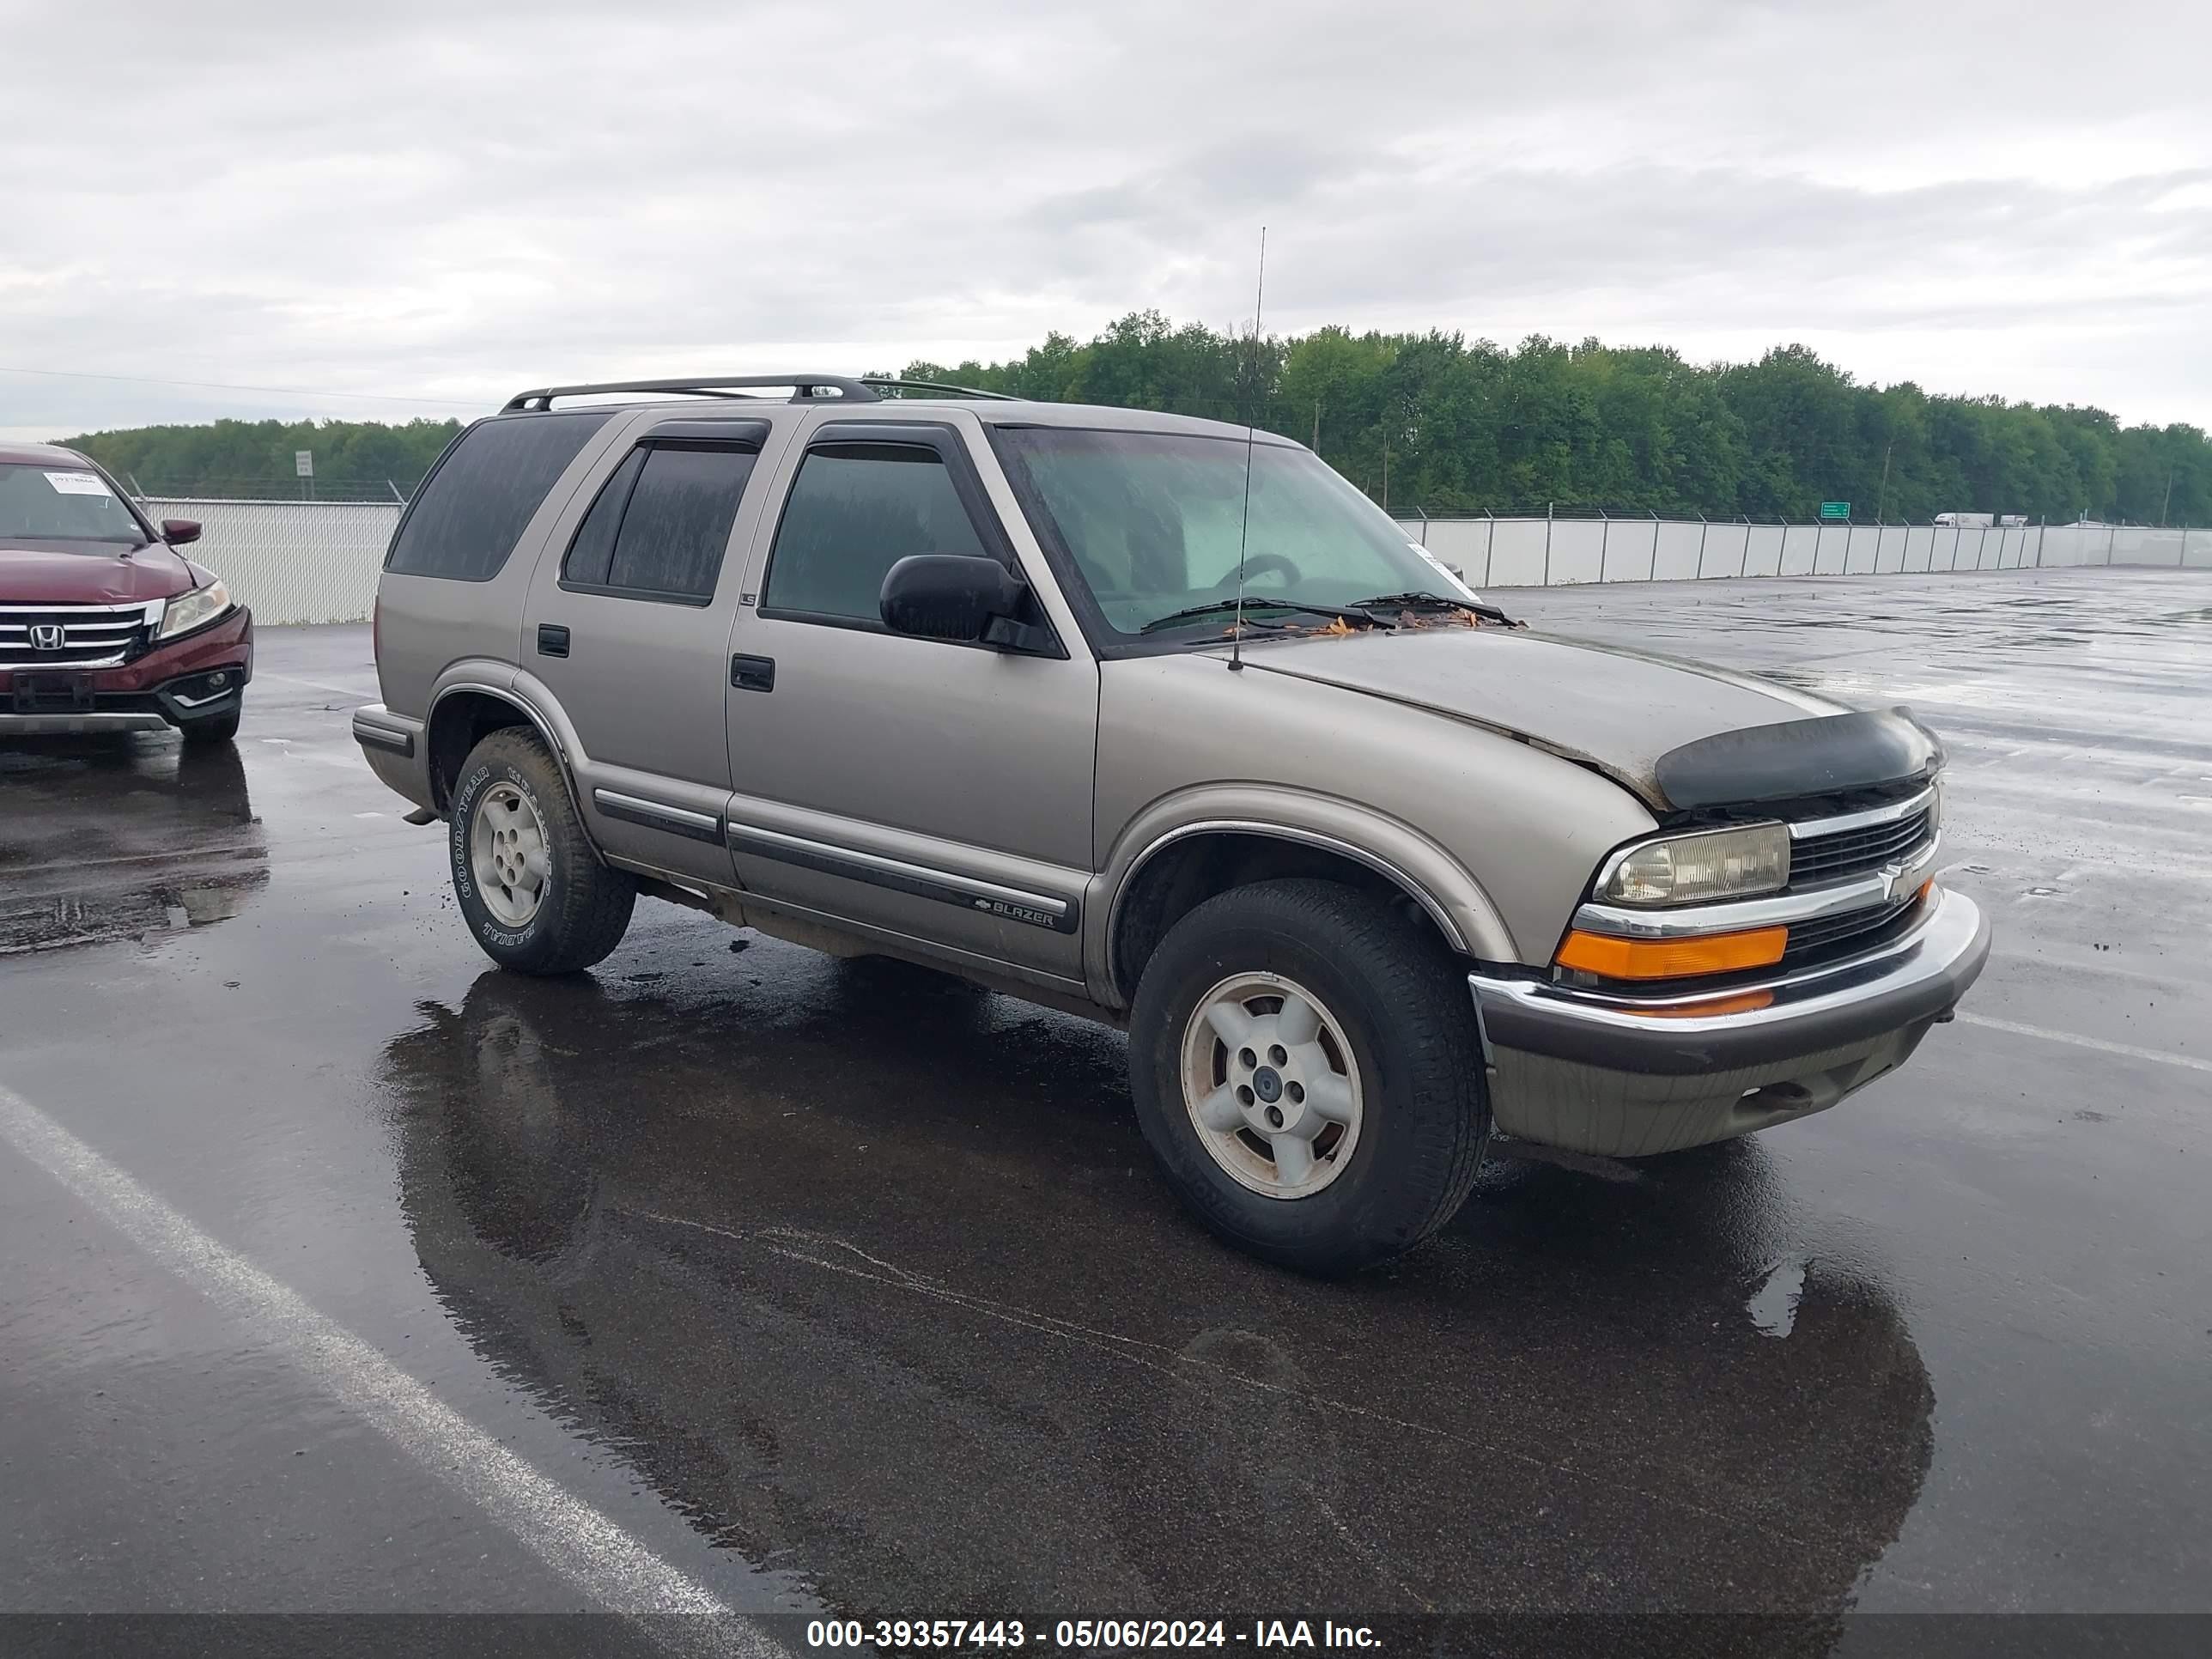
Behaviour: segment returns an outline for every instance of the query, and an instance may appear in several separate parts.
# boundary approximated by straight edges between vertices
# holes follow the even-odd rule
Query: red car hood
[[[85,544],[31,541],[0,544],[0,604],[74,604],[126,603],[171,597],[193,587],[194,580],[187,562],[170,549],[158,544],[137,549],[125,557],[121,548],[87,552]]]

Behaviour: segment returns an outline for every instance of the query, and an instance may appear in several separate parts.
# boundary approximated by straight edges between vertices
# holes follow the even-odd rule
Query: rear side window
[[[989,556],[944,462],[933,449],[916,446],[855,443],[822,447],[808,453],[791,490],[771,554],[763,599],[764,609],[878,623],[880,586],[891,565],[908,555],[939,553]]]
[[[633,598],[704,604],[713,593],[739,501],[756,459],[756,451],[730,447],[653,444],[635,450],[607,480],[576,533],[562,568],[563,586]]]
[[[608,411],[575,411],[498,417],[480,422],[463,434],[421,487],[398,529],[386,567],[392,572],[468,581],[487,581],[501,571],[549,489],[610,416]]]

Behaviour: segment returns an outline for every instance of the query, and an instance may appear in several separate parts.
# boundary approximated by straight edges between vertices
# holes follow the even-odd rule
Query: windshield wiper
[[[1352,602],[1358,607],[1394,607],[1401,609],[1439,608],[1455,609],[1511,626],[1512,621],[1500,608],[1486,604],[1420,590],[1415,590],[1361,599]]]
[[[1359,609],[1311,604],[1273,598],[1261,599],[1248,597],[1241,602],[1243,610],[1287,610],[1329,617],[1366,627],[1388,629],[1395,625]],[[1175,611],[1148,622],[1137,630],[1145,635],[1179,622],[1237,611],[1241,604],[1236,598],[1230,598]]]

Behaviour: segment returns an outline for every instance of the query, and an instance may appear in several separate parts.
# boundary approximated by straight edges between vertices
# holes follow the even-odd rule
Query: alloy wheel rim
[[[504,926],[517,929],[529,925],[542,906],[550,875],[549,842],[542,818],[532,800],[514,784],[503,781],[493,784],[480,799],[471,825],[471,872],[487,909]]]
[[[1225,977],[1199,1000],[1185,1028],[1180,1072],[1186,1107],[1201,1143],[1224,1171],[1250,1191],[1284,1200],[1309,1198],[1341,1176],[1356,1150],[1364,1118],[1362,1082],[1347,1034],[1323,1002],[1306,988],[1281,975],[1251,971]]]

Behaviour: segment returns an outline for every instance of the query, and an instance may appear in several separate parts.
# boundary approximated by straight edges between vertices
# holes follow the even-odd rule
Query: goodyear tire
[[[450,860],[459,905],[479,945],[497,964],[514,971],[539,975],[577,972],[601,961],[618,945],[629,925],[637,890],[633,878],[603,864],[586,836],[560,769],[539,738],[524,727],[505,727],[486,736],[468,756],[453,790],[448,815]]]
[[[1277,1264],[1315,1273],[1342,1273],[1386,1261],[1412,1248],[1450,1219],[1473,1185],[1492,1123],[1474,1014],[1463,975],[1441,942],[1370,894],[1322,880],[1279,880],[1235,889],[1195,907],[1168,933],[1145,968],[1133,1009],[1130,1054],[1133,1093],[1144,1134],[1170,1179],[1201,1221],[1229,1243]]]

